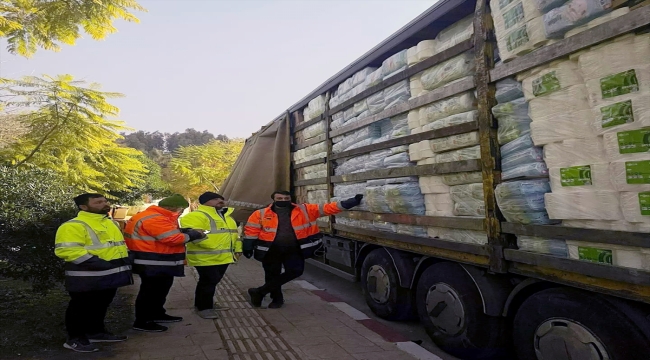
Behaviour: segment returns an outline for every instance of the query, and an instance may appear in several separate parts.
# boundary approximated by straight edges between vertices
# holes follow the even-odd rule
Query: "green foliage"
[[[245,141],[236,139],[237,140],[220,141],[216,140],[204,145],[181,147],[176,151],[170,163],[171,175],[172,175],[171,188],[175,193],[179,193],[191,198],[196,198],[202,193],[206,191],[219,191],[219,187],[228,176],[233,165],[240,153]]]
[[[47,50],[60,51],[60,44],[74,45],[77,39],[81,37],[82,30],[96,40],[100,40],[117,31],[113,24],[113,19],[120,19],[132,22],[140,22],[130,11],[147,11],[134,0],[0,0],[0,37],[7,37],[8,51],[26,57],[31,57],[39,47]]]
[[[72,200],[74,196],[72,188],[66,184],[64,179],[52,171],[33,168],[18,169],[0,166],[0,227],[0,260],[4,263],[0,268],[0,275],[13,278],[31,281],[36,290],[44,291],[60,282],[63,278],[62,262],[54,254],[54,238],[59,225],[76,216],[77,211]]]
[[[195,145],[197,146],[204,145],[214,140],[225,141],[229,140],[226,135],[219,135],[215,136],[206,130],[202,131],[198,131],[192,128],[188,128],[183,132],[169,133],[151,132],[139,131],[127,134],[122,134],[124,139],[119,142],[126,146],[134,148],[149,154],[155,150],[172,153],[176,151],[180,147]]]
[[[161,167],[153,160],[146,156],[143,155],[138,157],[138,160],[144,164],[148,172],[143,181],[138,186],[131,188],[127,191],[115,192],[110,192],[111,197],[115,198],[115,202],[124,205],[135,205],[141,203],[146,195],[150,195],[155,199],[165,197],[172,194],[167,183],[163,180]]]
[[[17,167],[36,167],[55,170],[65,178],[67,183],[81,190],[103,192],[107,190],[116,191],[127,191],[143,182],[147,169],[137,158],[143,154],[134,149],[119,146],[116,142],[120,137],[119,132],[128,129],[123,122],[109,119],[118,115],[119,109],[108,102],[109,98],[122,97],[119,93],[100,92],[98,84],[91,84],[88,88],[83,81],[75,81],[71,75],[61,75],[56,77],[45,76],[41,78],[29,76],[20,80],[0,79],[4,92],[14,96],[11,100],[4,103],[7,109],[16,109],[26,111],[19,115],[18,120],[28,129],[27,133],[16,142],[5,148],[0,150],[0,155],[9,165]]]

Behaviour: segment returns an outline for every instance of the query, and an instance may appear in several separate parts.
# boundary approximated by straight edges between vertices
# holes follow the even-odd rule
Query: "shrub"
[[[0,275],[17,279],[26,280],[32,283],[34,290],[44,292],[50,288],[59,284],[63,278],[63,263],[54,254],[54,240],[57,229],[62,223],[76,216],[77,211],[72,200],[74,193],[73,189],[65,184],[59,176],[51,171],[34,168],[12,168],[0,166],[0,263]]]

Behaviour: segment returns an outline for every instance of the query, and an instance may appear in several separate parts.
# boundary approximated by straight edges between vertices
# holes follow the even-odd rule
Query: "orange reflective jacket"
[[[305,257],[309,257],[313,256],[313,252],[323,243],[319,236],[320,232],[316,222],[319,217],[333,215],[337,214],[344,210],[339,201],[322,205],[312,204],[292,204],[293,208],[291,215],[291,223],[295,233],[296,237]],[[274,240],[278,229],[278,216],[272,209],[272,205],[265,208],[255,211],[249,218],[244,228],[244,241],[255,241],[255,258],[261,260],[269,249],[271,244]]]
[[[139,274],[147,276],[165,275],[178,276],[184,276],[185,250],[185,244],[189,239],[188,235],[182,233],[179,228],[178,221],[179,215],[163,208],[156,206],[151,206],[144,211],[135,215],[127,223],[125,229],[125,241],[133,256],[133,272]]]

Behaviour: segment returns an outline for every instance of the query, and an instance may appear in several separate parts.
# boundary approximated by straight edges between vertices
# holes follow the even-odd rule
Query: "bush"
[[[54,240],[57,229],[64,222],[76,216],[77,211],[72,200],[74,193],[72,188],[66,185],[58,175],[51,171],[33,168],[19,169],[0,166],[0,263],[0,275],[16,279],[26,280],[32,283],[34,290],[44,292],[63,281],[63,262],[54,255]]]

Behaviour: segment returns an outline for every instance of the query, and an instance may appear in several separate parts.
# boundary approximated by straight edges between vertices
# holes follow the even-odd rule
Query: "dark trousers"
[[[117,289],[109,289],[105,290],[84,292],[69,292],[71,298],[65,316],[65,323],[67,332],[70,339],[81,338],[86,338],[86,335],[92,335],[105,332],[104,321],[108,308],[116,295]]]
[[[198,311],[214,308],[214,296],[217,286],[225,274],[229,264],[223,264],[225,265],[195,266],[199,275],[199,281],[198,281],[195,293],[195,306]]]
[[[292,247],[272,246],[268,253],[262,261],[263,268],[265,272],[265,284],[258,289],[265,295],[269,293],[274,302],[280,302],[284,301],[281,286],[297,278],[303,274],[305,262],[299,247]],[[284,272],[281,271],[284,267]]]
[[[140,275],[141,281],[140,289],[135,304],[135,308],[136,322],[147,322],[159,319],[166,314],[164,306],[168,294],[173,284],[174,277],[169,275],[153,276],[146,276]]]

